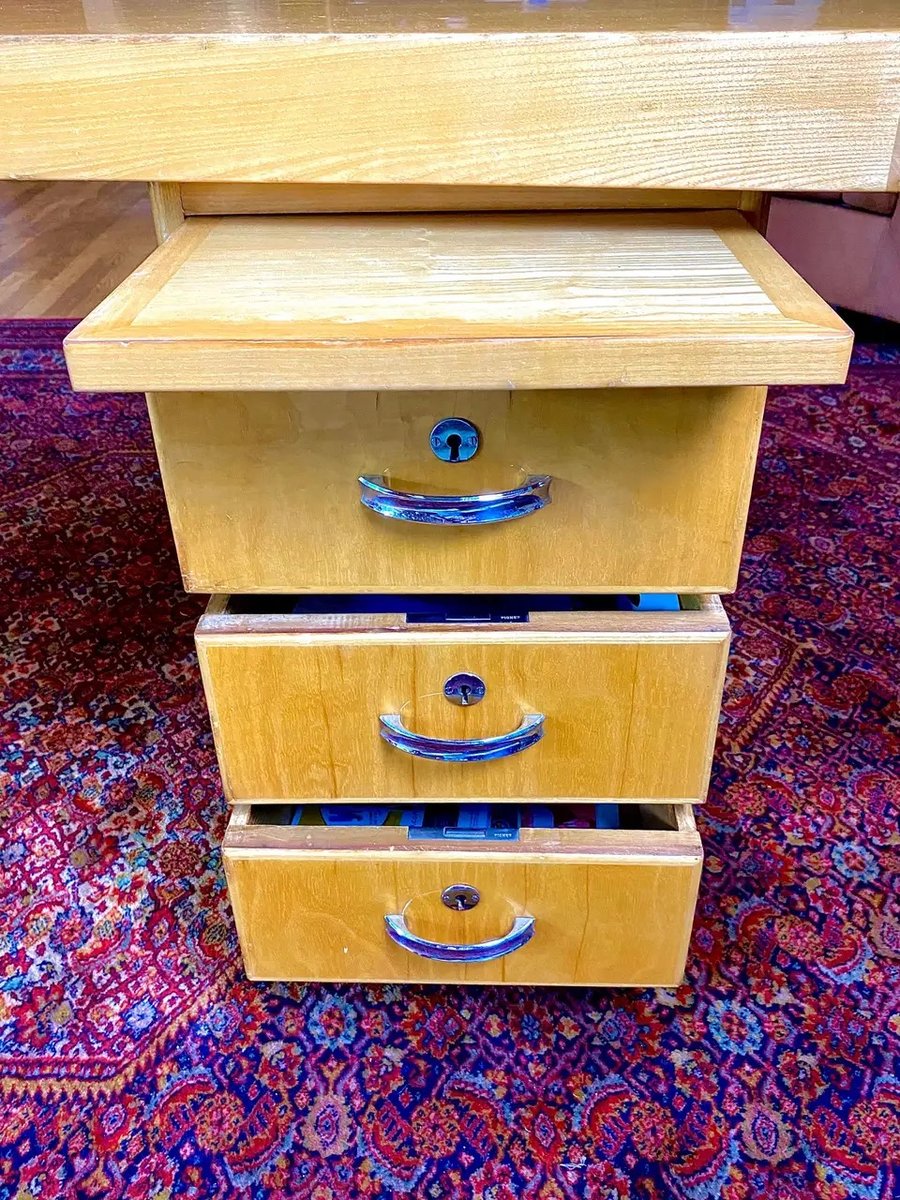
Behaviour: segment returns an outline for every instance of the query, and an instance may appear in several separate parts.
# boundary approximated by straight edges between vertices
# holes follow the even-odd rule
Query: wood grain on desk
[[[4,10],[0,28],[0,174],[15,177],[238,181],[612,187],[875,190],[898,186],[895,150],[900,119],[900,12],[893,0],[845,0],[768,6],[760,13],[723,3],[551,4],[536,7],[458,0],[445,4],[250,4],[117,4],[113,7],[32,2]]]
[[[74,386],[87,390],[398,389],[492,388],[593,387],[839,382],[845,377],[852,333],[737,213],[489,215],[475,219],[458,215],[191,218],[66,339],[66,355]]]

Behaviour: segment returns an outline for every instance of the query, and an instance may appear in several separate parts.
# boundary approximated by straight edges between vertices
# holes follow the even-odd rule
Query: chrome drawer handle
[[[531,475],[520,486],[507,491],[469,495],[426,495],[395,490],[388,486],[384,475],[363,475],[358,478],[361,504],[380,515],[390,519],[437,525],[475,525],[497,523],[522,517],[546,507],[551,501],[550,488],[552,477],[548,475]]]
[[[466,963],[487,962],[503,957],[525,945],[533,937],[535,922],[534,916],[516,917],[509,932],[498,938],[472,944],[457,944],[436,942],[419,937],[409,929],[402,914],[385,916],[385,924],[388,935],[394,942],[409,952],[428,959]]]
[[[525,714],[520,725],[514,730],[498,736],[480,739],[442,739],[415,733],[405,727],[398,714],[384,714],[379,717],[380,736],[392,746],[410,755],[427,759],[455,762],[477,762],[507,757],[519,753],[538,742],[544,735],[544,714]]]

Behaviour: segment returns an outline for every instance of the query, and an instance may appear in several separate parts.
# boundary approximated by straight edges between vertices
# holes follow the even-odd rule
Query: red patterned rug
[[[642,1200],[886,1200],[898,1194],[898,953],[896,870],[898,745],[889,732],[897,676],[890,642],[898,627],[891,541],[896,549],[900,348],[859,349],[848,388],[778,389],[769,408],[740,591],[728,604],[736,632],[711,798],[698,819],[709,849],[686,984],[673,992],[266,986],[243,979],[217,850],[225,815],[190,634],[203,603],[181,591],[142,398],[71,394],[58,345],[67,324],[0,323],[0,401],[4,484],[0,530],[7,639],[0,739],[0,1198],[19,1198],[420,1197],[430,1200],[635,1199]]]

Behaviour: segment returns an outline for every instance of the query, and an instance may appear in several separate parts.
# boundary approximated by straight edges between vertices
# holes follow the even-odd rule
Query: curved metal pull
[[[498,938],[474,944],[457,944],[436,942],[419,937],[409,929],[402,914],[384,916],[387,934],[395,943],[412,953],[425,958],[437,960],[470,963],[491,961],[507,955],[525,945],[534,935],[535,917],[516,917],[509,932]]]
[[[399,715],[393,714],[383,714],[379,718],[381,737],[395,748],[413,756],[434,760],[458,762],[476,762],[502,758],[519,753],[539,741],[544,736],[544,714],[525,714],[518,728],[500,736],[480,739],[442,739],[412,732],[405,727]]]
[[[384,475],[362,475],[359,479],[361,503],[378,514],[391,519],[437,525],[474,525],[496,523],[520,518],[547,506],[551,501],[550,493],[551,475],[531,475],[519,486],[508,491],[470,495],[426,495],[395,490],[389,487]]]

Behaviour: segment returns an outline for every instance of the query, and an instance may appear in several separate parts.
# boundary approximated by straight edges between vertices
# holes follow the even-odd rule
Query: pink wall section
[[[807,199],[775,197],[771,203],[766,237],[792,266],[830,303],[853,310],[900,321],[900,204],[890,215]],[[894,198],[885,196],[879,206],[873,196],[873,206],[890,210]]]

